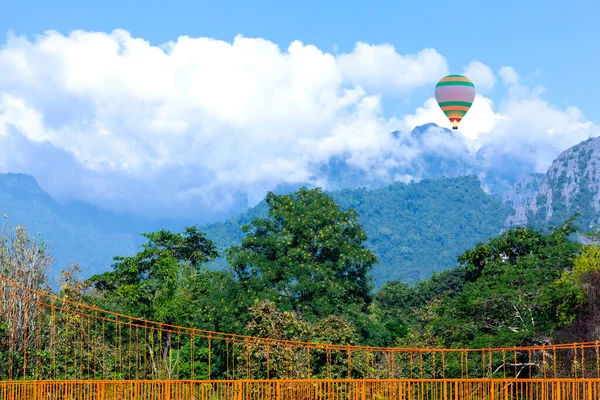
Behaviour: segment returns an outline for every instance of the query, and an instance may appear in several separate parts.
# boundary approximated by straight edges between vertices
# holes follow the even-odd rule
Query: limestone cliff
[[[545,175],[536,174],[525,177],[504,194],[502,200],[513,207],[514,211],[507,219],[505,225],[507,227],[526,224],[538,227],[558,224],[578,211],[581,215],[577,222],[580,227],[585,230],[598,225],[600,218],[600,138],[592,138],[578,144],[561,153],[553,162]]]

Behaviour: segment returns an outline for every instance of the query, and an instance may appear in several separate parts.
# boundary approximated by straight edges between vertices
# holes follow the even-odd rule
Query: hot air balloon
[[[467,77],[460,75],[448,75],[441,79],[437,84],[435,88],[435,97],[440,107],[452,124],[452,129],[458,129],[458,125],[470,108],[475,98],[475,86]]]

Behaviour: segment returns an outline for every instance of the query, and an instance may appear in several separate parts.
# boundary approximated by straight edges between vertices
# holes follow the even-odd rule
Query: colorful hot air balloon
[[[460,75],[448,75],[440,80],[437,84],[435,90],[435,97],[440,107],[452,124],[452,129],[458,129],[458,125],[470,108],[475,98],[475,86],[467,77]]]

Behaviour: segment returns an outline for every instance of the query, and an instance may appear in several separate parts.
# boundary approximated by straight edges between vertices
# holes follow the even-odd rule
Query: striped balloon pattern
[[[467,77],[460,75],[448,75],[440,80],[435,87],[435,96],[439,106],[453,125],[453,129],[457,129],[459,124],[472,105],[475,97],[475,86]]]

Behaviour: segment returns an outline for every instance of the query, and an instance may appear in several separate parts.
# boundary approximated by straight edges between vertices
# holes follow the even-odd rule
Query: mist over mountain
[[[475,155],[469,151],[462,136],[448,129],[429,123],[415,128],[410,132],[395,131],[390,134],[393,138],[391,147],[386,155],[372,161],[376,166],[366,170],[354,160],[351,155],[344,157],[333,157],[326,163],[320,166],[312,178],[317,181],[323,181],[328,190],[341,190],[349,188],[367,188],[371,189],[380,188],[395,182],[408,182],[431,178],[464,176],[479,173]]]
[[[490,194],[500,197],[521,179],[535,171],[535,162],[516,155],[511,152],[506,152],[494,145],[486,145],[476,150],[468,148],[465,138],[455,131],[441,127],[433,123],[416,126],[410,133],[397,131],[391,132],[394,146],[386,157],[378,161],[379,169],[366,170],[353,163],[351,157],[333,157],[325,164],[321,165],[316,174],[312,178],[316,181],[322,181],[329,190],[342,190],[348,188],[364,188],[374,189],[384,187],[395,182],[402,182],[406,183],[423,179],[436,179],[442,177],[455,177],[469,175],[475,175],[480,179],[482,187]]]
[[[408,183],[396,183],[380,189],[347,189],[329,193],[342,208],[355,208],[360,214],[360,222],[365,226],[369,239],[366,245],[375,251],[380,261],[372,272],[377,286],[390,279],[399,279],[414,283],[429,276],[434,272],[453,266],[456,258],[461,252],[480,241],[499,233],[510,210],[503,205],[500,200],[485,193],[476,177],[467,176]],[[50,275],[55,276],[71,262],[79,262],[85,277],[109,269],[113,255],[133,255],[143,240],[137,233],[159,229],[163,227],[177,231],[185,225],[177,226],[177,221],[166,221],[172,226],[127,216],[120,220],[118,215],[83,204],[73,209],[56,203],[38,186],[33,177],[20,174],[1,174],[0,179],[0,212],[8,214],[10,225],[24,224],[34,236],[39,231],[41,239],[52,244],[52,255],[56,258]],[[243,236],[240,226],[250,223],[254,218],[267,216],[268,210],[264,201],[246,212],[221,222],[203,226],[209,238],[215,241],[221,250],[238,243]],[[222,258],[210,264],[211,269],[227,267]]]
[[[353,207],[360,213],[360,220],[367,230],[369,240],[367,245],[375,251],[380,261],[373,271],[375,283],[379,285],[392,278],[414,283],[455,264],[457,256],[464,250],[510,226],[526,224],[541,227],[562,222],[576,211],[581,212],[584,227],[591,227],[600,223],[600,139],[590,139],[565,151],[554,161],[546,174],[532,173],[531,165],[502,153],[495,153],[489,148],[481,148],[474,152],[468,148],[460,134],[433,124],[424,124],[407,133],[396,131],[390,133],[394,147],[374,165],[378,168],[364,169],[353,156],[335,157],[320,166],[307,183],[282,183],[271,190],[277,194],[290,193],[302,186],[323,186],[343,208]],[[70,262],[79,262],[86,277],[109,269],[114,255],[133,255],[144,240],[138,233],[154,231],[162,227],[176,232],[196,223],[204,227],[210,239],[216,242],[221,250],[238,243],[242,237],[241,226],[268,213],[264,201],[244,210],[240,205],[209,216],[191,214],[186,218],[160,219],[105,210],[83,201],[57,202],[40,187],[32,176],[21,174],[0,174],[0,214],[7,214],[10,226],[21,224],[50,244],[55,261],[51,273],[54,277]],[[210,264],[210,268],[224,268],[226,263],[222,258]]]

